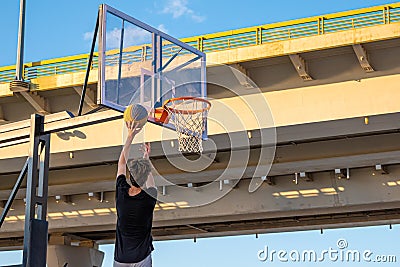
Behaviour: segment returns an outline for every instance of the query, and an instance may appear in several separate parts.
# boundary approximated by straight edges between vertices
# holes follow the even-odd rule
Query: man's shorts
[[[114,260],[114,264],[113,267],[152,267],[152,258],[150,253],[145,259],[137,263],[120,263]]]

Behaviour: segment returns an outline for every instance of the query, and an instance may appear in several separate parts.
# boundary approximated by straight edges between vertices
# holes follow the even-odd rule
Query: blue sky
[[[106,3],[151,25],[163,29],[173,36],[179,38],[288,20],[390,3],[394,1],[372,0],[338,0],[334,1],[296,0],[267,1],[263,0],[232,1],[186,0],[171,0],[123,1],[111,0]],[[191,240],[155,242],[154,266],[190,266],[194,267],[217,266],[278,266],[289,265],[289,263],[269,262],[260,262],[257,258],[257,252],[267,246],[276,250],[310,249],[321,250],[336,246],[337,239],[346,238],[350,249],[371,250],[376,254],[395,255],[400,262],[400,250],[398,244],[400,227],[396,226],[391,230],[385,226],[348,229],[326,230],[322,236],[319,231],[313,231],[260,235],[257,240],[254,235],[246,236],[199,239],[196,244]],[[98,6],[103,1],[93,0],[35,0],[27,0],[26,23],[25,62],[37,61],[89,52],[90,42],[85,36],[93,30]],[[1,25],[0,30],[0,66],[15,64],[17,41],[19,0],[2,1],[0,21]],[[0,264],[16,264],[21,262],[20,252],[0,252]],[[397,266],[392,263],[377,263],[359,264],[341,262],[331,263],[327,261],[322,266]],[[100,246],[106,253],[105,266],[111,266],[113,245]],[[291,266],[309,266],[315,264],[305,263],[295,263]]]
[[[374,0],[338,0],[334,1],[298,0],[265,1],[259,0],[238,1],[180,0],[158,0],[136,1],[109,0],[104,2],[114,7],[153,26],[164,29],[173,36],[179,38],[269,23],[342,11],[389,3],[394,1]],[[93,31],[97,14],[98,5],[105,1],[95,0],[60,0],[56,1],[46,0],[27,0],[26,19],[25,62],[35,61],[89,52],[90,46],[90,40],[84,38],[85,33]],[[19,4],[19,0],[2,1],[0,21],[0,34],[2,41],[0,45],[0,66],[11,65],[15,64],[16,56]]]
[[[253,235],[197,239],[196,243],[191,240],[163,241],[155,242],[155,250],[153,254],[153,266],[172,267],[186,266],[195,267],[240,267],[247,266],[251,267],[274,266],[291,266],[302,267],[317,266],[376,267],[386,267],[397,266],[400,259],[400,252],[398,244],[398,238],[400,231],[400,226],[396,225],[391,229],[387,225],[370,227],[325,230],[323,234],[318,231],[310,231],[272,234],[262,234],[257,238]],[[330,261],[327,256],[323,262],[281,262],[275,258],[271,262],[270,258],[263,262],[259,260],[257,254],[267,246],[269,250],[284,250],[288,252],[295,250],[301,253],[305,250],[314,250],[319,256],[322,250],[336,249],[340,251],[337,246],[337,240],[346,240],[348,246],[343,251],[353,250],[363,253],[367,250],[371,251],[371,260],[375,259],[375,256],[384,256],[395,255],[398,263],[354,262]],[[21,262],[21,252],[0,252],[0,264],[16,264]],[[106,253],[103,267],[112,266],[113,254],[113,245],[103,245],[99,248]]]

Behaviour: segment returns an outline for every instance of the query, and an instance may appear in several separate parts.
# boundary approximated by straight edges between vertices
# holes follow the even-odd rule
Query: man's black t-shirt
[[[141,261],[147,257],[153,249],[151,231],[152,226],[153,212],[155,207],[156,201],[157,190],[153,187],[142,191],[138,194],[134,196],[129,196],[128,191],[131,186],[127,183],[125,174],[117,177],[116,188],[116,201],[117,217],[116,238],[114,258],[117,261],[121,263],[136,263]]]

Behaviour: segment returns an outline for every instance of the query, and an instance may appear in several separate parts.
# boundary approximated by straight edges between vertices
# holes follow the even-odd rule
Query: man
[[[152,262],[151,253],[154,249],[152,244],[151,227],[152,229],[153,212],[155,207],[157,191],[155,187],[154,179],[151,173],[151,164],[149,159],[150,145],[147,144],[142,147],[143,153],[143,158],[132,160],[127,162],[130,146],[134,138],[139,131],[138,124],[131,123],[127,123],[128,135],[119,159],[116,183],[116,203],[117,215],[116,238],[114,257],[114,267],[152,267]],[[126,176],[126,164],[130,172],[130,180],[132,185],[128,184]]]

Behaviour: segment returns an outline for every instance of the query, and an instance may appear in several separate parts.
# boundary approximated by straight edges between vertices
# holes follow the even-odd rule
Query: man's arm
[[[157,187],[155,185],[154,178],[151,172],[150,172],[147,179],[146,183],[146,187],[149,188],[153,187],[153,188]]]
[[[143,158],[148,159],[152,167],[153,167],[149,158],[149,155],[151,151],[151,148],[150,143],[145,143],[143,147]],[[151,187],[155,188],[155,185],[154,178],[151,172],[150,172],[147,178],[146,184],[146,188],[151,188]]]
[[[128,135],[123,148],[120,155],[118,163],[117,177],[120,175],[125,175],[126,177],[126,165],[129,151],[133,140],[136,135],[136,134],[141,130],[137,128],[139,124],[129,123],[127,121],[126,125],[128,129]]]

